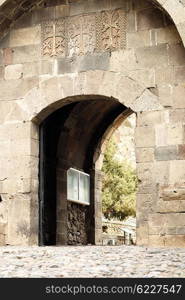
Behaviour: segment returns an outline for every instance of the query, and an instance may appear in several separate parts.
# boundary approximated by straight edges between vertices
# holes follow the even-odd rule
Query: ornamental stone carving
[[[65,19],[57,19],[59,20],[44,22],[42,25],[42,52],[43,56],[51,56],[51,57],[60,55],[64,56],[65,55],[66,47],[66,43],[65,24]]]
[[[126,15],[124,11],[120,9],[119,10],[107,11],[103,11],[97,18],[97,28],[98,26],[97,35],[97,48],[101,50],[114,50],[124,48],[126,47]]]
[[[87,15],[77,16],[69,18],[67,26],[68,36],[68,54],[69,56],[76,55],[83,55],[87,53],[91,53],[95,50],[96,44],[96,27],[95,14],[91,15]]]
[[[126,47],[126,15],[124,11],[120,9],[116,10],[104,11],[100,13],[68,17],[69,18],[62,18],[57,20],[44,22],[42,24],[42,55],[51,57],[56,56],[63,56],[84,55],[88,53],[92,53],[95,51],[102,51],[111,50],[122,49]]]

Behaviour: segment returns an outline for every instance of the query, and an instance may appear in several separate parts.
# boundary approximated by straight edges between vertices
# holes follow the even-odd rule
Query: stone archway
[[[47,118],[52,118],[52,114],[55,116],[59,110],[68,109],[71,104],[75,115],[75,103],[79,103],[76,109],[77,113],[76,117],[78,121],[77,128],[84,124],[80,120],[80,112],[79,105],[86,107],[86,102],[90,101],[91,108],[89,109],[92,115],[88,114],[90,118],[99,116],[102,124],[91,123],[91,125],[88,125],[88,116],[87,112],[81,115],[81,118],[85,120],[85,115],[87,118],[85,129],[85,133],[84,140],[89,140],[89,144],[92,137],[92,132],[94,135],[94,140],[90,142],[94,145],[100,142],[102,133],[107,135],[106,131],[114,127],[114,123],[118,123],[119,115],[125,106],[124,118],[130,113],[131,109],[137,112],[145,110],[162,110],[157,97],[148,89],[131,79],[126,77],[121,77],[118,73],[93,71],[80,74],[76,77],[67,76],[59,78],[53,78],[43,82],[41,88],[35,88],[26,95],[24,102],[21,102],[22,109],[27,110],[27,105],[29,105],[29,112],[31,112],[34,122],[39,124]],[[66,170],[72,165],[79,165],[76,161],[72,162],[72,157],[69,159],[64,153],[70,153],[70,148],[67,151],[61,148],[62,157],[58,158],[60,162],[59,169],[61,173],[58,177],[60,182],[62,199],[59,200],[60,196],[56,196],[60,204],[55,204],[49,210],[54,211],[57,205],[59,205],[61,212],[58,212],[59,218],[57,223],[57,217],[54,212],[53,219],[56,219],[56,223],[52,223],[53,232],[51,237],[52,242],[46,240],[46,244],[55,243],[54,240],[58,243],[67,244],[67,230],[66,226],[67,222],[67,205],[65,192],[66,186],[66,180],[60,178],[66,177]],[[89,166],[86,153],[86,161],[85,165],[81,162],[78,168],[88,171],[93,179],[91,183],[92,189],[91,188],[92,207],[90,208],[91,216],[96,212],[97,220],[92,217],[88,217],[91,222],[89,236],[87,240],[92,243],[101,243],[101,220],[100,216],[101,208],[101,204],[98,199],[97,184],[98,180],[97,178],[98,174],[97,170],[93,166],[94,152],[92,152]],[[118,100],[113,100],[119,97],[122,100],[122,109],[114,112],[114,104],[111,112],[111,107],[114,102],[120,105]],[[101,135],[93,133],[96,127],[102,127],[102,131]],[[69,147],[73,148],[80,149],[78,143],[76,148],[74,138]],[[59,97],[61,94],[65,97],[61,100],[54,101],[53,97]],[[108,121],[101,119],[109,113],[111,116]],[[68,89],[69,85],[74,87],[70,96],[68,95],[69,91]],[[33,111],[30,110],[30,100],[36,102],[32,104]],[[58,233],[58,238],[54,236],[57,229],[56,224],[58,224]],[[87,129],[88,126],[92,126],[91,133]],[[54,195],[58,195],[59,189],[55,193],[52,189]],[[75,117],[71,116],[73,125]],[[51,193],[48,190],[47,194],[50,198]],[[96,95],[97,91],[103,95]],[[61,144],[62,146],[62,130],[61,132]],[[46,106],[45,102],[52,103]],[[95,222],[98,224],[95,231]],[[114,87],[109,83],[114,82]],[[41,183],[42,193],[44,188]],[[53,131],[58,130],[54,126]],[[64,139],[68,138],[65,133]],[[98,109],[98,104],[102,107]],[[53,165],[57,164],[53,160]],[[98,202],[93,202],[96,198]],[[98,110],[102,113],[97,114]],[[97,152],[97,148],[93,150]],[[50,173],[51,171],[51,163],[50,165]],[[101,81],[101,86],[98,85]],[[53,90],[56,93],[53,95]],[[102,110],[105,110],[104,115]],[[68,122],[70,125],[70,118]],[[62,126],[58,124],[59,128]],[[89,150],[90,145],[87,146]],[[46,181],[48,185],[49,180]]]
[[[51,1],[45,1],[47,7],[37,11],[32,5],[43,5],[43,1],[32,1],[31,7],[24,1],[20,1],[17,7],[12,6],[13,1],[1,1],[1,13],[7,16],[2,21],[2,36],[12,27],[9,34],[1,42],[2,73],[0,103],[2,113],[0,117],[2,139],[1,176],[0,180],[2,221],[1,232],[5,244],[38,244],[38,203],[39,125],[54,112],[78,101],[84,102],[88,99],[96,100],[105,98],[118,101],[126,107],[137,113],[136,144],[137,149],[138,173],[141,182],[137,201],[139,209],[138,240],[140,244],[165,245],[177,244],[184,245],[184,165],[185,161],[184,150],[184,79],[184,48],[174,24],[163,13],[155,8],[145,8],[152,3],[160,3],[168,10],[183,39],[184,16],[184,6],[181,1],[144,1],[134,2],[130,0],[121,2],[122,7],[120,10],[120,1],[106,1],[101,9],[95,5],[93,12],[93,18],[103,15],[105,9],[108,14],[114,14],[119,9],[118,19],[122,17],[124,9],[128,17],[128,28],[122,31],[127,32],[128,43],[121,47],[106,49],[106,42],[103,47],[97,48],[89,54],[82,55],[77,53],[71,56],[53,58],[42,55],[43,38],[40,31],[43,26],[43,16],[53,24],[53,19],[66,17],[72,20],[75,14],[82,16],[80,20],[84,21],[84,2],[79,9],[77,1],[76,7],[80,12],[73,11],[68,14],[68,4],[50,8]],[[27,15],[17,23],[11,22],[30,9],[34,12]],[[33,39],[24,40],[25,33],[32,32]],[[39,33],[38,39],[34,39],[37,29]],[[133,8],[132,3],[141,5]],[[164,68],[167,69],[164,77]],[[177,195],[174,197],[174,188]]]
[[[40,218],[41,244],[85,244],[89,243],[101,244],[101,203],[97,191],[98,187],[96,179],[95,167],[93,162],[94,152],[103,134],[118,115],[127,109],[121,104],[112,98],[96,97],[96,100],[86,96],[86,100],[80,101],[80,97],[74,102],[63,107],[52,114],[41,124],[40,169],[40,209],[41,213]],[[70,168],[74,168],[80,171],[90,174],[90,206],[85,206],[67,201],[67,172]]]

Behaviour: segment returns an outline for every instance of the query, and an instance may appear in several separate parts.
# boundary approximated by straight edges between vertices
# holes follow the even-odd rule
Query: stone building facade
[[[0,112],[0,245],[64,244],[77,243],[83,244],[90,243],[101,244],[101,168],[105,142],[124,119],[134,112],[137,116],[135,139],[137,169],[139,180],[139,188],[137,198],[137,245],[185,247],[185,97],[185,0],[37,0],[31,1],[19,0],[0,0]],[[81,206],[67,202],[66,185],[66,172],[71,166],[89,174],[91,179],[90,190],[91,199],[90,206]]]

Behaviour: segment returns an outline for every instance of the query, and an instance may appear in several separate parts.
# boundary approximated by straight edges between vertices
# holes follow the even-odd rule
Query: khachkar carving
[[[96,42],[96,19],[94,14],[92,15],[86,15],[71,17],[68,21],[68,54],[69,56],[76,55],[83,55],[87,53],[91,53],[95,50]]]
[[[126,47],[126,14],[123,10],[119,9],[119,10],[108,11],[104,11],[100,13],[100,14],[97,18],[97,48],[100,50],[114,50],[124,48]]]
[[[100,51],[122,49],[126,47],[126,15],[124,11],[120,9],[116,10],[104,11],[100,13],[94,14],[75,16],[67,18],[63,18],[53,21],[49,21],[42,23],[42,55],[51,57],[58,56],[63,56],[84,55],[88,53],[92,53],[97,50]]]
[[[42,52],[43,56],[52,56],[50,57],[61,55],[65,55],[66,47],[65,27],[65,19],[57,19],[59,20],[44,22],[42,24]]]

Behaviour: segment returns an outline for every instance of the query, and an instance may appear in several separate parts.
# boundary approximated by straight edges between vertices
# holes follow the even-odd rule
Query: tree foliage
[[[104,158],[102,170],[104,174],[103,178],[102,193],[102,203],[104,216],[107,218],[111,218],[115,217],[121,220],[128,216],[136,216],[136,201],[137,179],[136,172],[129,163],[130,162],[125,161],[122,163],[115,159],[114,156],[117,150],[116,143],[111,139],[108,143],[105,153]]]

